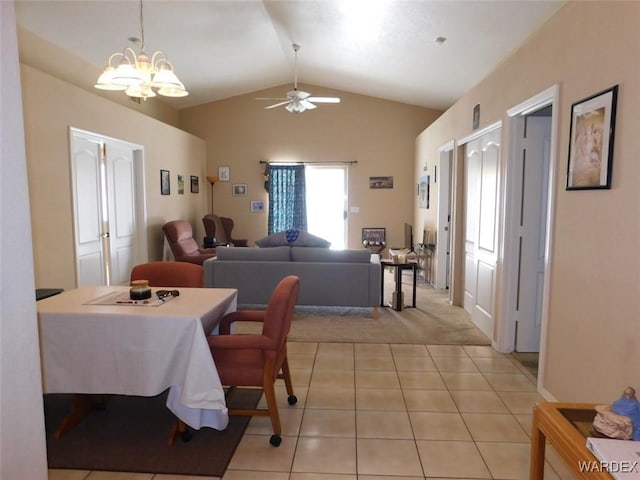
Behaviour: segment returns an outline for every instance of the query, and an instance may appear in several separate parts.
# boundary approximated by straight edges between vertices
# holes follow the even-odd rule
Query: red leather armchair
[[[201,288],[203,285],[203,266],[185,262],[160,261],[136,265],[132,270],[130,276],[130,281],[139,280],[148,280],[151,287],[184,287]]]
[[[211,239],[215,238],[217,243],[224,244],[230,243],[234,246],[239,247],[245,247],[249,244],[247,239],[236,239],[232,238],[232,231],[234,227],[234,221],[230,218],[222,217],[212,214],[207,214],[202,219],[206,234],[206,239]]]
[[[274,382],[279,378],[284,379],[290,405],[296,404],[297,399],[293,392],[287,356],[286,343],[299,291],[299,279],[295,276],[289,276],[281,280],[272,293],[266,311],[249,310],[233,312],[225,316],[220,324],[219,335],[212,335],[207,338],[222,384],[231,388],[239,386],[258,386],[263,388],[268,409],[229,410],[230,415],[261,415],[270,416],[274,434],[270,437],[270,443],[274,446],[279,446],[281,442],[281,427],[275,395]],[[231,334],[231,325],[237,321],[259,322],[263,324],[261,334]]]
[[[164,224],[162,228],[174,257],[176,261],[193,263],[201,265],[204,260],[215,256],[215,248],[201,249],[193,237],[193,231],[189,222],[182,220],[175,220]]]

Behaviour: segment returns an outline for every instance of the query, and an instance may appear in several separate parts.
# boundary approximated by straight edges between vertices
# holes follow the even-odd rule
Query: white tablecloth
[[[192,427],[198,429],[204,426],[223,429],[228,425],[228,414],[222,386],[204,335],[214,331],[223,315],[237,309],[237,289],[179,288],[179,296],[158,307],[121,304],[117,305],[90,305],[86,303],[113,291],[128,291],[128,287],[100,287],[76,288],[37,302],[43,376],[43,389],[45,393],[121,394],[127,395],[156,396],[171,387],[166,405],[176,416]]]

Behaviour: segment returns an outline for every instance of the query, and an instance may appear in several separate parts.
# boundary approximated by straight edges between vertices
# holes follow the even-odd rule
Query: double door
[[[143,208],[141,155],[139,147],[128,143],[73,129],[70,133],[71,153],[72,191],[74,213],[74,231],[77,286],[104,285],[120,285],[129,283],[130,269],[144,257],[141,230],[141,221]]]

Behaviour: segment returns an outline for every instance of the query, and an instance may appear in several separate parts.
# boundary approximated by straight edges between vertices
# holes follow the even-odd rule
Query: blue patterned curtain
[[[291,229],[307,230],[305,171],[304,165],[268,165],[268,172],[269,209],[268,228],[268,234],[279,232]]]

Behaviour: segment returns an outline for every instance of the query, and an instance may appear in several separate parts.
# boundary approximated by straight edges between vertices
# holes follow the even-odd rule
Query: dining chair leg
[[[191,440],[192,436],[190,429],[183,421],[177,420],[174,424],[169,435],[167,443],[169,447],[173,446],[179,436],[185,443]]]

